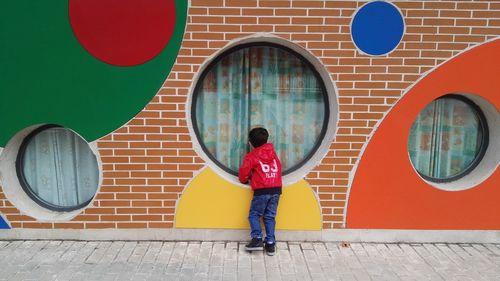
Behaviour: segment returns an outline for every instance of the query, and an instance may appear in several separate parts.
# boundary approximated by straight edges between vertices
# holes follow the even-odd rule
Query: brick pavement
[[[389,244],[355,243],[344,245],[337,243],[315,243],[283,242],[278,244],[278,253],[272,257],[266,255],[262,252],[247,253],[244,249],[244,243],[236,242],[212,242],[108,241],[0,241],[0,280],[210,280],[403,280],[500,280],[500,244]]]

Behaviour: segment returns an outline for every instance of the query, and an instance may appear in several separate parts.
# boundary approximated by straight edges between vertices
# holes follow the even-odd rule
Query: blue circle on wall
[[[387,54],[396,48],[402,39],[404,32],[404,19],[399,9],[394,5],[388,2],[382,1],[373,1],[362,6],[354,15],[351,25],[351,33],[353,41],[357,48],[368,55],[378,56]]]

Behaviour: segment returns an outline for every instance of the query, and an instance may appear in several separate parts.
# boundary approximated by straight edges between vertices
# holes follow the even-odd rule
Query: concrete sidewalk
[[[277,255],[270,257],[259,251],[250,253],[244,250],[244,243],[234,242],[173,242],[143,241],[139,242],[109,241],[0,241],[0,280],[210,280],[405,280],[500,280],[500,244],[384,244],[356,243],[343,245],[338,243],[279,243]]]

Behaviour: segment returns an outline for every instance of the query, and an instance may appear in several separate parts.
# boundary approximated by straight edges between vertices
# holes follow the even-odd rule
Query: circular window
[[[463,177],[475,168],[484,155],[488,144],[488,131],[485,117],[479,108],[471,101],[463,96],[455,95],[446,95],[434,101],[422,110],[413,124],[410,133],[408,145],[409,155],[413,166],[424,179],[435,182],[449,182]]]
[[[17,175],[24,190],[36,203],[48,209],[58,211],[69,211],[79,209],[90,203],[98,188],[99,176],[98,164],[95,156],[86,141],[70,130],[52,125],[48,125],[38,128],[26,137],[20,147],[16,162]]]
[[[329,103],[324,84],[314,67],[300,55],[291,49],[272,43],[250,43],[230,49],[214,60],[203,72],[194,91],[191,113],[195,132],[203,150],[219,167],[235,176],[244,157],[249,152],[248,133],[253,127],[264,127],[269,131],[270,137],[269,141],[273,143],[282,164],[284,174],[288,174],[299,168],[310,159],[319,146],[326,132],[329,118]]]

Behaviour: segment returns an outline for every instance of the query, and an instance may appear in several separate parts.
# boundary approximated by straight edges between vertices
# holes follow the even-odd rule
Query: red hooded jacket
[[[251,180],[251,186],[252,190],[256,190],[270,188],[281,188],[282,184],[282,169],[281,164],[276,154],[272,143],[267,143],[254,149],[245,156],[243,163],[239,170],[239,179],[241,183],[247,183],[250,178]]]

